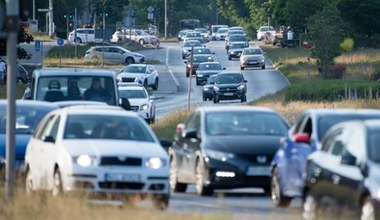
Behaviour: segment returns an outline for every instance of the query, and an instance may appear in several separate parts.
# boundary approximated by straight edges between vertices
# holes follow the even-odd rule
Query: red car
[[[196,74],[196,71],[200,63],[207,62],[211,62],[214,60],[213,57],[208,54],[196,54],[192,56],[189,56],[186,62],[185,60],[184,62],[186,65],[186,77],[189,77],[190,75],[190,71],[193,75]],[[193,62],[192,60],[193,58]]]

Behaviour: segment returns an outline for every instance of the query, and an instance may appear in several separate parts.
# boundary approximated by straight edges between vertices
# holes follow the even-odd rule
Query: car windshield
[[[134,117],[124,116],[98,115],[73,114],[68,116],[65,126],[64,135],[64,139],[105,139],[128,140],[138,141],[145,142],[154,142],[154,138],[140,119]],[[130,147],[131,145],[126,144],[125,147]]]
[[[202,37],[200,33],[198,32],[190,32],[186,33],[186,35],[187,39],[189,37]]]
[[[208,48],[197,48],[195,49],[194,47],[193,54],[210,54],[212,53],[210,49]]]
[[[241,83],[243,80],[242,76],[239,74],[220,74],[216,76],[215,83],[220,84],[226,84],[237,83]]]
[[[224,112],[214,112],[206,114],[205,121],[206,133],[213,136],[220,135],[265,135],[282,136],[286,136],[288,130],[288,126],[284,120],[281,117],[274,113],[263,112],[241,111],[226,111]]]
[[[188,41],[184,43],[184,47],[192,47],[201,46],[201,43],[198,41]]]
[[[41,76],[38,80],[38,86],[36,86],[37,90],[36,89],[37,100],[41,100],[53,102],[58,101],[83,100],[98,101],[105,102],[110,105],[116,105],[115,94],[115,82],[113,77],[103,76],[96,77],[90,76],[74,76],[72,75],[66,76]],[[94,91],[93,86],[93,81],[95,78],[98,84],[99,81],[99,90]],[[95,95],[95,91],[99,91],[99,95]],[[90,92],[93,93],[93,95],[90,95]]]
[[[237,49],[244,48],[247,46],[244,44],[231,44],[230,49]]]
[[[332,126],[340,122],[351,120],[355,120],[372,119],[376,119],[380,118],[380,115],[362,114],[345,114],[343,115],[325,115],[320,117],[318,121],[318,136],[320,136],[316,138],[320,139],[324,136],[327,130]]]
[[[16,127],[15,125],[16,130],[16,134],[32,134],[36,128],[38,124],[46,114],[53,110],[54,108],[43,106],[23,106],[17,105],[16,110]],[[6,106],[1,106],[0,109],[0,134],[5,134],[6,132]]]
[[[233,35],[229,37],[229,41],[246,41],[247,40],[245,36],[243,35]]]
[[[206,62],[208,61],[209,56],[193,56],[193,62],[197,63]],[[191,57],[190,56],[189,61],[191,61]]]
[[[119,94],[120,98],[137,99],[143,99],[147,98],[147,95],[145,91],[141,89],[129,89],[125,90],[119,90]]]
[[[262,53],[261,49],[246,49],[244,52],[244,54],[249,55],[258,55],[262,54]]]
[[[371,129],[368,134],[368,156],[370,160],[376,163],[380,163],[380,137],[379,132],[380,134],[380,129]]]
[[[134,65],[129,65],[125,67],[122,71],[122,72],[133,73],[145,73],[146,71],[146,66],[142,66],[138,65],[140,66]]]
[[[198,28],[200,29],[194,29],[194,31],[202,33],[208,33],[207,29],[203,28]]]
[[[217,33],[225,33],[229,30],[227,29],[225,29],[221,28],[219,29],[218,29]]]
[[[221,65],[216,63],[212,63],[208,64],[209,63],[203,63],[205,64],[200,64],[198,68],[200,70],[222,70],[222,69]]]

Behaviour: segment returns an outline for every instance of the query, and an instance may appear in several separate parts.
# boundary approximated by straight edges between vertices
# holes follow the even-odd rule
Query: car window
[[[274,113],[262,112],[213,112],[211,113],[207,113],[205,117],[205,121],[206,133],[210,135],[262,135],[285,136],[288,130],[288,126],[286,122],[278,115]]]
[[[347,139],[347,142],[345,151],[349,153],[357,158],[357,163],[360,163],[364,161],[365,159],[366,150],[364,146],[366,146],[366,142],[363,130],[355,129],[349,136]]]
[[[53,123],[52,127],[49,134],[48,134],[55,142],[57,139],[57,135],[60,122],[60,118],[61,120],[60,116],[58,116]]]
[[[341,134],[342,133],[342,129],[338,129],[340,130],[333,130],[335,131],[328,133],[330,134],[326,134],[326,136],[321,140],[321,144],[322,146],[321,150],[327,152],[330,150],[328,149],[332,149],[334,144],[335,144],[335,137]]]
[[[367,155],[370,160],[376,163],[380,163],[380,147],[379,145],[380,141],[380,137],[379,132],[380,134],[380,129],[372,129],[368,131],[368,151]]]
[[[123,98],[125,97],[129,99],[136,99],[147,98],[147,95],[145,91],[140,89],[129,89],[125,90],[119,90],[119,94],[121,98]]]
[[[219,84],[235,83],[239,83],[243,82],[244,79],[243,79],[242,75],[238,74],[220,74],[219,76],[218,74],[215,80],[216,83]]]
[[[50,130],[54,121],[54,119],[55,115],[50,115],[48,119],[47,119],[43,125],[38,131],[39,132],[37,132],[35,137],[38,139],[42,140],[44,138],[49,135]]]

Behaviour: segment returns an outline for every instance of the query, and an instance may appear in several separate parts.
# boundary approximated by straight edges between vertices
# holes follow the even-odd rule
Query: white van
[[[79,28],[69,33],[68,40],[71,43],[84,43],[95,42],[95,29],[93,28]],[[75,37],[75,33],[76,31],[76,35]]]

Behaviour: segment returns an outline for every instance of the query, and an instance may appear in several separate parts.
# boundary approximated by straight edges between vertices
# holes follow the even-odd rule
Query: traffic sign
[[[154,11],[154,8],[151,6],[149,6],[147,10],[150,14],[151,13]]]
[[[58,38],[57,40],[57,44],[60,46],[62,46],[64,44],[64,40],[62,38]]]
[[[35,42],[35,51],[40,51],[41,49],[41,41],[37,40]]]

